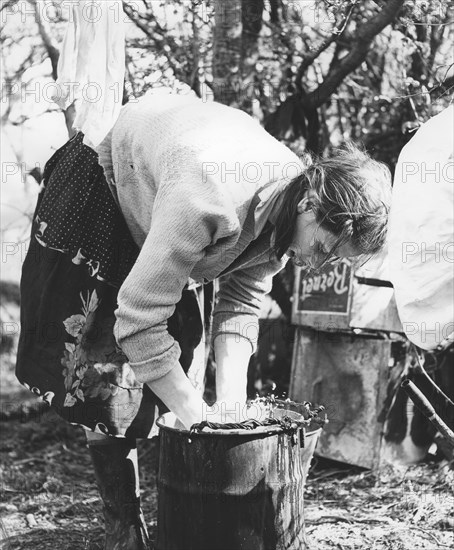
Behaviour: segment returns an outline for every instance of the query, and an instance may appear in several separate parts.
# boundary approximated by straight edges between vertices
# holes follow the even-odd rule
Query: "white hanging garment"
[[[454,117],[454,105],[451,106],[421,126],[409,143],[404,147],[399,157],[395,175],[389,224],[388,243],[391,279],[395,289],[395,296],[400,318],[407,336],[416,345],[427,350],[432,350],[452,340],[454,329]]]
[[[80,0],[71,4],[67,31],[63,43],[58,66],[57,91],[53,99],[63,109],[67,108],[76,100],[76,116],[74,127],[85,134],[84,143],[92,147],[97,146],[109,132],[118,118],[122,103],[125,68],[125,36],[124,17],[121,0]]]

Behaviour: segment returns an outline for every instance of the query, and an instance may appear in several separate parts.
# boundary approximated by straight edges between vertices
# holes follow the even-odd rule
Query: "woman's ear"
[[[307,191],[306,191],[303,197],[300,201],[297,206],[297,213],[300,214],[311,211],[314,203],[315,194],[313,190],[309,190]]]

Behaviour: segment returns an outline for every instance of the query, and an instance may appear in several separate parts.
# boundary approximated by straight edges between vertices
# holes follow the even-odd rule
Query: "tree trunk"
[[[241,81],[240,71],[241,53],[242,15],[242,4],[241,0],[215,0],[214,4],[215,8],[215,24],[213,32],[213,60],[212,64],[213,78],[213,90],[215,100],[224,104],[236,106],[241,93],[240,85]]]
[[[241,47],[241,81],[242,91],[239,107],[249,113],[252,113],[252,104],[254,97],[256,67],[259,55],[259,36],[262,28],[264,5],[264,0],[242,0],[242,24]]]

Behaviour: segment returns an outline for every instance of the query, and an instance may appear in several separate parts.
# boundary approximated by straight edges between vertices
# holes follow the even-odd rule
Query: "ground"
[[[38,550],[96,550],[102,548],[103,524],[101,506],[82,431],[74,428],[51,414],[45,414],[32,421],[11,420],[2,422],[1,457],[1,537],[0,548],[11,550],[23,549]],[[446,463],[420,465],[407,468],[386,467],[375,473],[329,466],[315,463],[305,494],[307,532],[311,549],[437,550],[454,547],[453,529],[454,495],[452,491],[454,473]],[[143,507],[152,539],[156,538],[156,477],[155,442],[142,442],[139,448]]]
[[[0,451],[1,465],[0,548],[6,550],[101,550],[103,534],[102,509],[82,429],[68,425],[55,414],[43,409],[36,413],[34,397],[19,386],[14,377],[14,346],[9,339],[2,339],[0,432]],[[305,492],[306,527],[310,550],[346,549],[389,550],[437,550],[454,547],[454,471],[447,462],[429,462],[413,466],[383,465],[379,471],[372,472],[344,466],[315,458]],[[139,453],[143,507],[152,539],[156,539],[156,515],[157,501],[156,480],[157,466],[155,441],[147,441],[139,443]],[[10,304],[8,315],[15,317],[14,305]]]

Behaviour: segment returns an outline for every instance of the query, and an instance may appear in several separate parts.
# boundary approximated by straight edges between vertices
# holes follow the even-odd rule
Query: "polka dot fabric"
[[[127,276],[140,251],[132,238],[121,213],[108,187],[102,168],[98,163],[98,154],[89,147],[83,144],[83,134],[79,133],[57,151],[45,166],[43,178],[44,188],[40,197],[35,217],[35,237],[41,245],[69,254],[74,264],[85,264],[91,275],[119,287]]]

